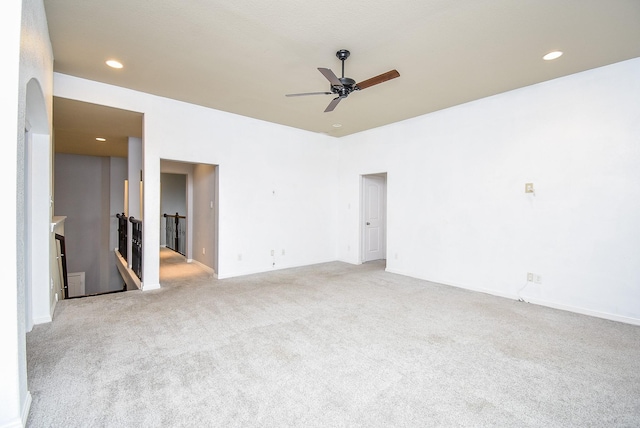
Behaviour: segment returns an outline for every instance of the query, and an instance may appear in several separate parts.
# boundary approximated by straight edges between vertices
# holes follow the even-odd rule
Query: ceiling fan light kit
[[[350,56],[350,52],[344,48],[336,52],[336,57],[342,62],[342,77],[338,78],[331,69],[319,67],[318,69],[330,83],[330,91],[301,93],[291,94],[286,94],[287,97],[313,95],[338,95],[328,105],[324,112],[329,112],[333,111],[340,101],[345,98],[354,91],[359,91],[375,85],[395,78],[400,76],[399,72],[395,69],[363,81],[358,83],[354,79],[344,76],[344,68],[345,60]]]

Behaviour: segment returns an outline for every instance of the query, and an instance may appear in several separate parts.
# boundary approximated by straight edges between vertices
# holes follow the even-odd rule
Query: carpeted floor
[[[357,266],[336,262],[217,281],[195,264],[185,264],[181,256],[162,250],[161,289],[147,292],[134,291],[58,302],[53,323],[36,326],[27,336],[29,388],[33,397],[28,427],[521,427],[640,427],[640,328],[436,284],[384,272],[384,261]]]

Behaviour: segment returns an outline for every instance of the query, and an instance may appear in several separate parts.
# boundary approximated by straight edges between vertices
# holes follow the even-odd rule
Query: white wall
[[[635,59],[517,90],[344,138],[340,144],[339,215],[339,259],[358,263],[359,229],[359,174],[388,172],[388,227],[387,270],[436,282],[517,298],[520,290],[524,300],[640,324],[640,167],[640,59]],[[526,283],[527,271],[542,276],[542,284]],[[535,196],[523,193],[526,182],[534,182]]]
[[[50,135],[51,123],[53,57],[48,35],[44,8],[40,0],[8,0],[3,3],[0,21],[3,37],[0,49],[3,60],[1,131],[4,143],[0,174],[3,183],[2,190],[3,207],[8,212],[16,211],[16,215],[4,224],[5,247],[17,249],[2,256],[3,283],[6,284],[0,304],[0,342],[2,349],[0,358],[0,427],[17,427],[25,424],[30,404],[31,396],[28,390],[26,364],[25,315],[26,273],[29,259],[41,260],[39,250],[47,254],[49,245],[43,245],[36,249],[30,247],[25,240],[25,214],[28,210],[25,194],[25,147],[24,132],[28,118],[31,125],[31,132],[40,140]],[[50,178],[44,174],[33,178],[31,185],[40,190]],[[40,237],[41,242],[47,242],[50,237],[47,225],[38,224],[36,234],[44,230],[45,235]],[[36,287],[49,287],[47,283],[32,285]],[[42,271],[48,271],[48,264],[44,264]],[[51,153],[50,146],[43,149]],[[50,223],[50,216],[45,222]]]
[[[51,322],[56,301],[55,294],[49,285],[51,276],[50,262],[51,258],[49,247],[41,244],[51,232],[50,225],[52,219],[50,199],[51,193],[49,176],[52,170],[52,164],[49,135],[31,133],[26,144],[28,156],[25,178],[28,188],[25,200],[30,212],[27,216],[31,219],[28,228],[27,254],[30,258],[30,277],[26,282],[26,292],[32,291],[32,320],[34,324]],[[31,288],[27,285],[31,283]]]
[[[24,337],[24,324],[20,330],[18,318],[18,306],[24,303],[24,294],[20,301],[17,283],[16,254],[9,252],[0,261],[3,274],[3,281],[6,285],[0,304],[0,342],[4,350],[0,354],[0,404],[0,426],[19,426],[21,411],[20,377],[26,377],[26,372],[20,364],[20,360],[25,358]],[[3,77],[0,81],[3,95],[0,99],[3,113],[0,117],[0,131],[2,135],[2,141],[13,142],[21,127],[16,127],[19,111],[18,101],[20,84],[19,72],[21,5],[21,0],[11,0],[3,4],[3,11],[0,15],[0,25],[3,29],[3,41],[0,45],[0,53],[5,60],[3,71]],[[17,165],[17,144],[5,144],[6,151],[0,159],[0,177],[4,184],[0,189],[4,209],[11,214],[16,209]],[[3,227],[5,234],[5,244],[9,248],[16,248],[17,225],[12,218]]]
[[[210,268],[215,271],[217,268],[217,241],[216,236],[217,226],[217,212],[216,167],[212,165],[207,165],[199,164],[194,166],[193,195],[193,228],[196,232],[193,236],[193,259]],[[206,252],[203,254],[203,248]]]
[[[128,137],[128,152],[127,197],[127,205],[125,208],[125,216],[128,218],[133,217],[137,219],[143,219],[141,195],[142,189],[142,183],[140,179],[142,169],[143,157],[142,139],[135,137]],[[132,240],[128,238],[127,243],[127,265],[131,269],[133,259]],[[127,236],[131,238],[133,228],[131,222],[127,220]]]
[[[161,211],[162,215],[163,213],[174,215],[177,213],[183,217],[187,211],[186,205],[187,181],[187,174],[162,173],[161,177],[162,192]]]
[[[135,137],[129,137],[128,142],[128,167],[127,177],[128,181],[128,212],[125,213],[128,218],[132,216],[137,219],[142,219],[141,189],[140,180],[140,173],[142,169],[143,155],[142,139]],[[130,250],[127,254],[131,254]]]
[[[55,95],[144,113],[144,228],[153,232],[144,234],[144,260],[143,289],[156,288],[159,284],[159,233],[159,195],[160,159],[219,165],[219,278],[270,270],[280,268],[324,262],[336,259],[334,192],[338,184],[335,166],[337,141],[325,135],[311,133],[125,89],[55,73]],[[275,261],[270,254],[272,249],[278,254]],[[280,256],[284,248],[286,256]]]
[[[109,161],[110,170],[109,177],[109,228],[108,245],[106,248],[108,254],[106,258],[108,265],[105,270],[108,274],[109,290],[116,290],[121,288],[124,282],[116,266],[116,256],[115,251],[118,246],[118,233],[119,219],[115,216],[124,212],[124,182],[127,178],[128,162],[127,158],[115,157],[111,157]]]

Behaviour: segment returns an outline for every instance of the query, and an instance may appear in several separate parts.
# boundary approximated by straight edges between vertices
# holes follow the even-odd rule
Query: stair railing
[[[167,248],[169,248],[183,255],[186,255],[185,251],[186,233],[186,216],[181,216],[177,211],[175,215],[163,214],[166,220],[165,221],[166,230],[165,235]]]
[[[118,220],[118,251],[123,258],[127,261],[127,253],[128,253],[127,249],[128,231],[127,222],[128,220],[124,213],[121,214],[117,213],[116,216]]]
[[[136,219],[132,216],[128,218],[132,225],[132,259],[131,261],[132,269],[141,281],[142,279],[142,237],[143,229],[142,220]]]

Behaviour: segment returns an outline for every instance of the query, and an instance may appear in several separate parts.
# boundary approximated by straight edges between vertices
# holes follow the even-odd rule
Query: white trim
[[[65,221],[67,217],[68,216],[54,216],[50,224],[51,229],[51,233],[55,232],[55,228],[63,224]]]
[[[338,260],[332,259],[327,260],[304,264],[288,265],[283,265],[278,267],[274,267],[268,270],[255,269],[244,271],[238,272],[234,272],[223,274],[217,274],[216,277],[218,279],[225,279],[245,276],[250,275],[282,270],[301,267],[304,267],[336,262]]]
[[[26,426],[26,422],[24,425],[20,418],[16,417],[0,427],[1,428],[23,428]]]
[[[20,417],[13,418],[13,419],[0,426],[0,428],[23,428],[27,426],[28,416],[29,416],[30,408],[32,401],[32,397],[29,391],[27,391],[26,396],[24,402],[22,406],[21,415]]]
[[[197,265],[204,270],[210,274],[215,278],[217,278],[217,276],[214,270],[210,267],[196,260],[190,259],[189,260],[188,258],[187,263],[192,263]]]
[[[127,262],[117,250],[115,250],[116,260],[116,265],[118,269],[128,288],[133,288],[134,286],[139,289],[142,289],[142,283],[132,270],[130,266],[127,266]]]
[[[40,317],[36,318],[33,319],[33,324],[35,325],[48,323],[52,322],[52,317],[48,316],[49,317],[45,316],[44,317]]]
[[[394,270],[392,269],[386,268],[385,271],[391,273],[410,277],[430,282],[436,284],[449,286],[467,290],[472,291],[488,294],[499,297],[507,298],[513,300],[517,300],[520,298],[515,294],[507,293],[503,293],[478,287],[469,286],[457,284],[452,282],[436,280],[417,275]]]
[[[51,317],[50,315],[51,320],[53,319],[55,314],[55,310],[58,300],[59,300],[58,293],[55,293],[54,298],[54,300],[51,306],[50,311]]]
[[[80,283],[81,287],[79,291],[75,290],[74,291],[74,295],[71,295],[71,288],[69,285],[68,290],[69,297],[77,297],[86,295],[85,286],[85,272],[69,272],[71,273],[67,273],[67,278],[68,286],[71,281],[71,277],[72,278],[80,277]]]
[[[149,291],[154,290],[162,288],[161,287],[159,283],[155,284],[150,284],[142,283],[142,291]]]
[[[582,308],[546,301],[542,299],[522,297],[523,300],[529,303],[567,311],[585,315],[633,325],[640,326],[640,319],[607,313],[589,309]]]
[[[522,299],[525,302],[551,308],[580,314],[628,324],[640,326],[640,319],[607,313],[589,309],[576,307],[552,302],[541,299],[533,298],[529,298],[525,296],[519,296],[507,293],[502,293],[491,290],[475,287],[466,286],[434,280],[393,270],[388,268],[384,270],[387,272],[410,277],[427,281],[437,284],[455,287],[472,291],[480,292],[491,295],[516,300]]]
[[[21,417],[22,425],[26,427],[30,410],[30,408],[32,401],[32,396],[29,390],[27,393],[22,408],[22,413]]]

